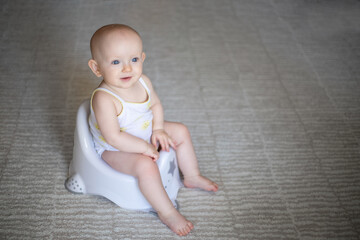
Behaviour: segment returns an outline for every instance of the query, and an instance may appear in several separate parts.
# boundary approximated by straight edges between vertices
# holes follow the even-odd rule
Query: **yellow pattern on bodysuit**
[[[150,125],[150,121],[145,121],[142,125],[142,130],[146,130],[149,126]]]

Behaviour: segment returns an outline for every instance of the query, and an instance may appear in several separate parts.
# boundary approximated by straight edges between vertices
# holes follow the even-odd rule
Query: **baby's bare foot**
[[[184,185],[189,188],[199,188],[208,191],[212,191],[216,192],[218,189],[218,185],[207,178],[201,175],[197,175],[197,176],[184,177]]]
[[[174,208],[170,213],[164,214],[158,213],[158,215],[161,221],[166,225],[174,232],[180,236],[184,236],[188,234],[193,228],[193,224],[189,221]]]

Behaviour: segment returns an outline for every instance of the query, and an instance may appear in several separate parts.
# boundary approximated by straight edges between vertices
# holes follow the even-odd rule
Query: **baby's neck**
[[[111,86],[107,84],[103,81],[100,85],[99,87],[102,87],[107,89],[113,92],[123,99],[123,100],[127,102],[140,103],[145,102],[147,101],[149,96],[147,92],[140,82],[139,79],[137,82],[133,84],[130,88],[119,88]]]

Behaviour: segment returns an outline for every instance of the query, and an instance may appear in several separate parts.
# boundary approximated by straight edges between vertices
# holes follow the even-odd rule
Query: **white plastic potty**
[[[65,182],[65,186],[70,192],[86,194],[99,195],[107,198],[119,206],[126,209],[148,211],[154,211],[151,206],[140,192],[136,178],[119,172],[110,167],[95,151],[94,145],[88,123],[88,119],[90,111],[90,100],[85,100],[80,106],[77,113],[76,127],[74,137],[73,159],[70,164],[69,171],[69,176]],[[163,185],[172,203],[177,207],[176,199],[179,188],[183,186],[180,177],[175,151],[171,148],[169,152],[161,151],[159,159],[157,161]]]

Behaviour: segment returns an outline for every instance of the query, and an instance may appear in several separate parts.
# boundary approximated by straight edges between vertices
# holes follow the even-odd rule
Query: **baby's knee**
[[[135,167],[137,168],[135,170],[137,177],[144,176],[152,176],[156,174],[159,174],[159,172],[157,164],[149,157],[145,156],[141,156],[138,161]]]
[[[190,137],[190,133],[186,125],[182,124],[183,123],[178,123],[177,128],[177,133],[178,133],[180,138],[183,140],[189,139]]]

